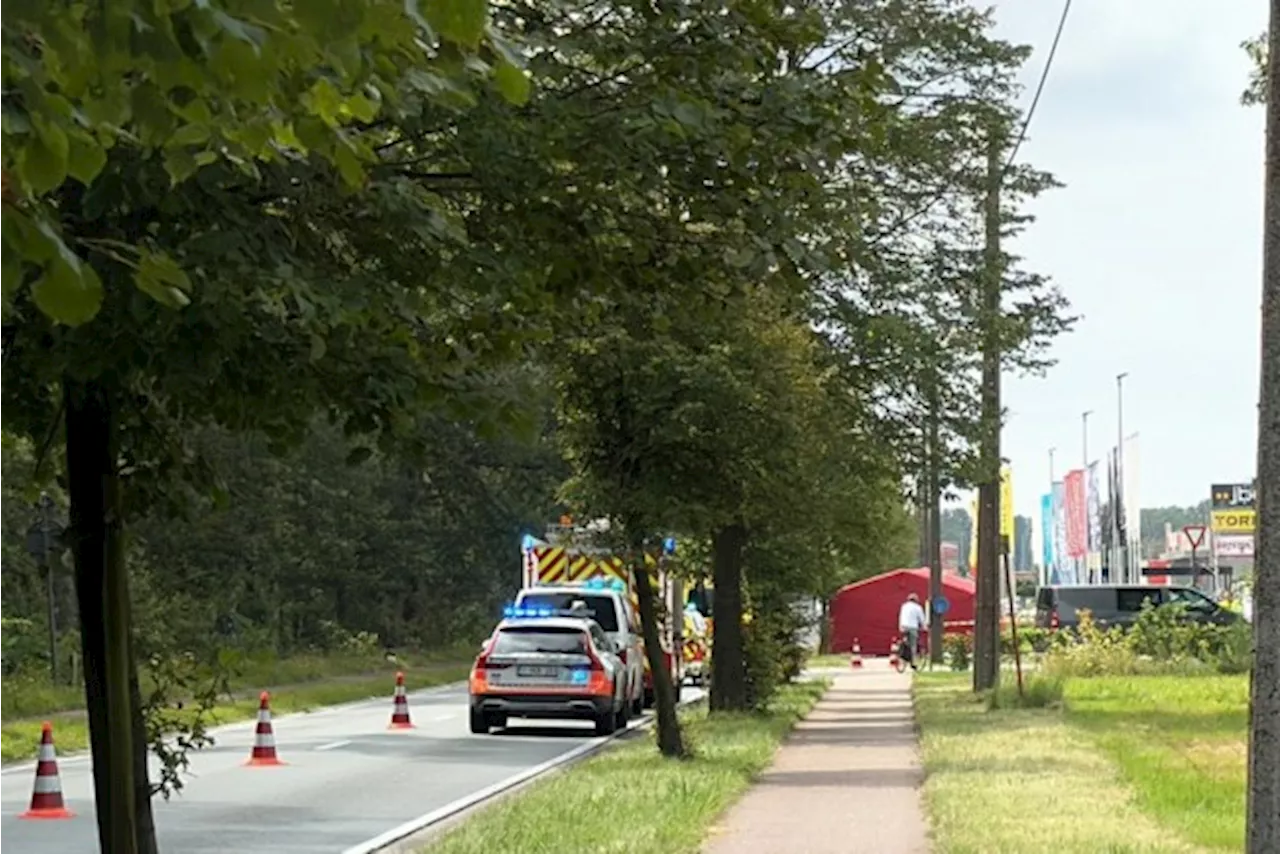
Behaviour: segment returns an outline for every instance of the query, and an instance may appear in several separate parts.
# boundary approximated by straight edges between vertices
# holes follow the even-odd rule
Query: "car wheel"
[[[615,713],[615,728],[618,730],[625,730],[629,720],[629,704],[624,696]]]
[[[474,734],[488,734],[490,729],[488,718],[480,710],[472,709],[470,712],[469,724],[470,722],[470,731]]]
[[[497,714],[489,717],[488,720],[488,724],[490,727],[502,729],[507,727],[508,723],[508,717],[504,714]]]
[[[598,736],[605,736],[612,735],[616,730],[616,714],[612,709],[599,715],[595,719],[595,734]]]

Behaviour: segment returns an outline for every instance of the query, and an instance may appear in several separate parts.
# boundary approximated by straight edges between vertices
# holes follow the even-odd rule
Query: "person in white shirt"
[[[925,611],[919,603],[919,598],[915,593],[911,593],[900,608],[898,625],[906,641],[905,645],[909,653],[908,662],[914,671],[918,669],[915,659],[917,653],[920,633],[926,624],[926,618]]]

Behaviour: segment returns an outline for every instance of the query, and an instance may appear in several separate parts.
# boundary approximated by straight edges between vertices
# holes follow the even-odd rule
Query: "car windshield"
[[[585,615],[595,620],[605,632],[618,632],[618,624],[614,598],[606,595],[567,591],[563,593],[540,593],[523,596],[518,603],[523,607],[544,607],[556,610],[568,610],[576,602],[582,602],[585,606]]]
[[[496,655],[527,653],[584,654],[588,651],[587,634],[580,629],[565,627],[549,627],[515,627],[503,629],[499,633],[491,653]]]
[[[1203,611],[1212,611],[1216,609],[1216,604],[1200,592],[1188,589],[1176,588],[1170,588],[1167,592],[1168,598],[1171,604],[1181,604],[1190,610]]]

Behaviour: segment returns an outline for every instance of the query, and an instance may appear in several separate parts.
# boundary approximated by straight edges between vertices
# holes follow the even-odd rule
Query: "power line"
[[[1012,164],[1021,145],[1025,138],[1026,133],[1039,102],[1055,57],[1068,15],[1072,5],[1072,0],[1065,0],[1063,8],[1051,46],[1030,106],[1023,122],[1016,141],[1001,174],[1006,173]]]

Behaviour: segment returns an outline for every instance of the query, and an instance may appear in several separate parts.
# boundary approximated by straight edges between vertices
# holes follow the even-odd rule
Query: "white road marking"
[[[625,730],[621,730],[610,736],[593,737],[574,748],[540,764],[527,769],[392,829],[364,842],[346,849],[342,854],[375,854],[434,824],[560,766],[566,765],[583,756],[601,749],[604,745],[627,732],[647,727],[654,723],[653,713],[646,713],[642,718],[630,720]],[[700,692],[695,696],[688,696],[679,705],[686,705],[696,702],[706,696],[704,692]]]
[[[340,740],[318,746],[313,750],[318,751],[325,751],[334,749],[348,745],[353,742],[350,740]]]

